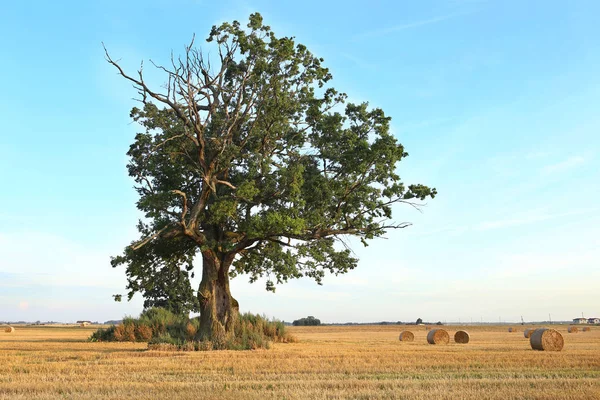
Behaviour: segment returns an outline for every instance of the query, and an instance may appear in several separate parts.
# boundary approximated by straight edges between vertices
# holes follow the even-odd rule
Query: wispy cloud
[[[423,26],[434,24],[447,20],[460,16],[469,14],[472,12],[456,12],[431,18],[409,22],[381,29],[370,31],[360,33],[355,36],[355,39],[362,39],[380,36],[384,36],[393,33],[409,29],[417,28]]]
[[[597,212],[598,208],[592,208],[590,209],[581,209],[558,213],[544,213],[534,212],[523,214],[515,218],[509,218],[492,221],[483,222],[475,227],[475,230],[484,231],[494,229],[504,228],[529,224],[563,217],[588,214],[588,213]]]
[[[503,218],[494,219],[471,224],[460,224],[445,226],[438,229],[415,233],[416,236],[445,235],[458,235],[473,232],[487,231],[497,229],[501,229],[532,224],[549,220],[571,216],[591,214],[598,212],[599,208],[581,208],[563,212],[552,212],[545,210],[531,210],[524,212],[513,213]]]
[[[565,160],[560,162],[543,167],[542,171],[545,173],[555,173],[560,172],[574,168],[582,164],[586,161],[584,157],[580,156],[572,156]]]

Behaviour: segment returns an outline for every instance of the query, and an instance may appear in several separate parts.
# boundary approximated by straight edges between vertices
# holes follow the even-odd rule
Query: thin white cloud
[[[514,218],[509,218],[483,222],[475,227],[475,230],[482,231],[524,225],[562,217],[587,214],[593,212],[597,212],[598,208],[592,208],[590,209],[580,209],[558,213],[542,213],[534,211],[525,213],[518,217]]]
[[[565,171],[576,167],[582,164],[586,161],[584,157],[580,156],[572,156],[565,160],[558,163],[553,164],[545,166],[542,171],[545,173],[555,173]]]
[[[415,21],[397,25],[382,29],[364,32],[359,34],[354,37],[357,39],[362,39],[374,37],[383,36],[393,33],[409,29],[417,28],[423,26],[434,24],[460,16],[469,14],[472,12],[456,12],[427,19]]]
[[[79,244],[61,236],[42,232],[30,231],[26,233],[20,232],[0,233],[0,276],[8,276],[0,285],[21,285],[44,284],[57,287],[72,286],[85,286],[109,288],[124,287],[126,283],[124,269],[113,269],[110,265],[110,258],[112,254],[92,247]]]

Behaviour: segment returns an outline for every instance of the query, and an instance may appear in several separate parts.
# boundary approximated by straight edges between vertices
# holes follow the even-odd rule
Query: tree
[[[199,305],[202,338],[231,333],[240,307],[230,292],[229,279],[240,274],[249,274],[251,282],[266,276],[268,290],[275,290],[275,284],[306,276],[320,284],[327,270],[335,275],[356,268],[357,262],[343,241],[345,237],[358,237],[364,244],[391,229],[406,228],[410,223],[391,223],[392,206],[397,203],[409,203],[435,196],[436,190],[420,184],[405,186],[396,171],[396,164],[408,154],[389,131],[390,118],[379,108],[370,109],[367,104],[348,104],[341,110],[347,96],[326,85],[332,77],[320,59],[289,37],[278,38],[262,21],[260,14],[251,14],[246,30],[236,21],[213,27],[207,39],[218,58],[211,61],[191,43],[180,58],[172,57],[170,67],[154,65],[166,74],[167,81],[162,91],[152,89],[145,80],[142,67],[135,75],[130,75],[106,52],[106,58],[139,92],[142,108],[132,108],[131,115],[144,129],[130,146],[128,172],[135,181],[139,199],[137,206],[146,216],[137,226],[141,236],[111,261],[113,267],[125,264],[130,298],[136,292],[147,294],[160,285],[172,268],[192,272],[196,255],[202,258],[202,278],[197,293]]]
[[[292,324],[295,326],[317,326],[321,324],[321,321],[313,316],[309,316],[305,318],[301,318],[297,320],[294,320]]]
[[[423,322],[424,321],[420,318],[419,317],[416,321],[416,325],[422,324]]]

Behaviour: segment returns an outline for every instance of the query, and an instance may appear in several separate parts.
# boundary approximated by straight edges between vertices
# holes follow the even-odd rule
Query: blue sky
[[[245,22],[249,14],[258,10],[277,35],[294,37],[323,59],[334,75],[333,85],[355,101],[368,101],[392,116],[392,130],[411,154],[399,167],[406,182],[420,182],[437,187],[440,195],[419,213],[409,207],[395,208],[395,220],[413,222],[413,227],[392,233],[367,248],[352,245],[360,259],[359,268],[344,276],[326,278],[322,287],[306,279],[279,286],[276,294],[266,293],[261,282],[250,286],[243,276],[232,281],[232,291],[243,309],[289,320],[311,315],[330,322],[391,320],[494,321],[538,320],[600,315],[600,113],[600,44],[600,3],[593,1],[486,1],[468,0],[422,1],[325,2],[152,0],[120,2],[26,1],[5,3],[0,10],[0,45],[4,53],[0,65],[0,192],[0,320],[106,320],[141,312],[141,299],[115,304],[110,295],[125,291],[124,269],[111,269],[109,259],[136,237],[136,197],[125,169],[127,148],[138,128],[128,119],[135,92],[104,60],[101,42],[132,72],[142,60],[166,60],[172,49],[179,53],[195,33],[204,39],[212,25],[235,19]],[[150,78],[162,84],[159,73]]]

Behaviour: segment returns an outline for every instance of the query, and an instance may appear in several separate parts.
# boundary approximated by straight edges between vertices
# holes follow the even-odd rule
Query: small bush
[[[116,341],[123,342],[136,342],[135,331],[135,325],[131,324],[123,325],[125,324],[120,324],[115,327],[114,334]]]
[[[101,342],[114,341],[114,334],[115,326],[113,325],[106,329],[101,328],[92,334],[89,340],[93,342]]]
[[[136,340],[142,342],[147,342],[151,340],[153,336],[153,331],[151,327],[143,324],[138,324],[135,328],[135,332]]]
[[[193,324],[188,322],[187,326],[186,327],[186,339],[192,341],[195,339],[197,331],[197,329]]]
[[[138,323],[147,325],[151,327],[155,335],[159,335],[163,334],[167,332],[169,326],[173,325],[183,319],[187,320],[188,317],[177,316],[168,310],[161,308],[156,307],[145,310],[138,319]]]
[[[192,341],[185,341],[180,347],[181,350],[184,351],[194,351],[196,350],[196,346],[194,342]]]
[[[213,343],[210,341],[198,341],[200,342],[196,342],[196,350],[199,351],[208,351],[213,350]]]

